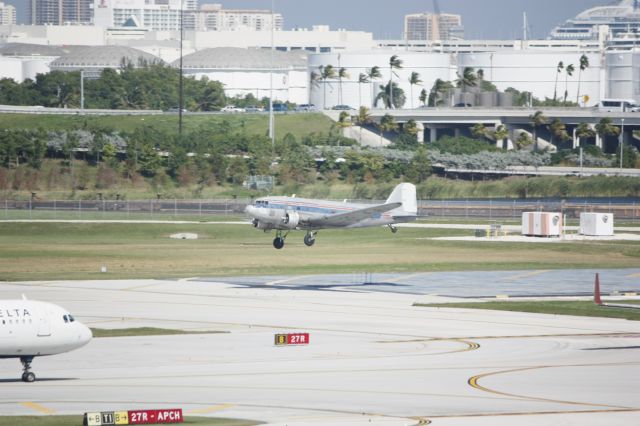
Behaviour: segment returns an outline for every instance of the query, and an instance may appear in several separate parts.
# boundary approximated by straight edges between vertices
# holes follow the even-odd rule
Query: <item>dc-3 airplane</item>
[[[44,302],[24,300],[0,300],[0,358],[19,358],[23,366],[22,382],[33,382],[36,378],[35,374],[30,371],[31,363],[36,356],[54,355],[79,348],[87,344],[92,339],[92,332],[88,327],[77,321],[62,307]]]
[[[416,187],[409,183],[402,183],[396,186],[385,203],[380,205],[360,204],[291,197],[279,197],[273,196],[256,199],[253,203],[245,208],[245,212],[251,217],[253,226],[264,231],[276,230],[276,235],[272,245],[277,249],[283,249],[285,242],[285,238],[291,230],[307,230],[304,239],[305,246],[312,246],[315,242],[317,231],[321,229],[334,228],[353,228],[383,226],[389,226],[392,232],[398,232],[394,224],[416,220],[417,213]]]

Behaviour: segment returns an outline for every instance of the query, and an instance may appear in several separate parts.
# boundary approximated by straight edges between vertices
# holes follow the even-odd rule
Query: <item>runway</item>
[[[569,295],[583,292],[576,274],[585,280],[584,290],[592,288],[591,271],[513,271],[507,272],[357,275],[297,277],[186,278],[182,280],[140,280],[20,283],[5,283],[0,288],[0,298],[28,297],[60,304],[94,329],[149,326],[223,332],[209,334],[145,337],[96,338],[87,346],[71,353],[35,359],[33,367],[40,380],[30,385],[19,381],[20,366],[18,360],[0,360],[0,411],[3,415],[78,414],[88,411],[152,408],[183,408],[186,414],[251,419],[277,425],[411,425],[426,421],[434,425],[558,425],[637,425],[640,421],[640,396],[637,379],[640,375],[640,323],[622,320],[488,311],[413,307],[414,302],[442,302],[456,297],[473,298],[512,289],[531,295],[549,293]],[[601,280],[622,291],[637,289],[640,269],[604,271]],[[273,334],[283,332],[310,332],[309,346],[275,347]]]

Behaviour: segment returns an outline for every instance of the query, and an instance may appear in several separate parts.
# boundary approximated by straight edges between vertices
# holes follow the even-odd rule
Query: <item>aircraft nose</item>
[[[90,328],[84,325],[82,325],[82,327],[80,331],[80,334],[79,339],[82,345],[84,345],[88,343],[92,338],[93,337],[92,332]]]

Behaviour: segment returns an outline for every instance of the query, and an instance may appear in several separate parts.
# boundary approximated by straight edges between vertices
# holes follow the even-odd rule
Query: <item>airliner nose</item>
[[[90,328],[84,325],[82,325],[82,330],[81,328],[79,339],[82,344],[83,345],[87,344],[92,338],[93,337],[92,332]]]

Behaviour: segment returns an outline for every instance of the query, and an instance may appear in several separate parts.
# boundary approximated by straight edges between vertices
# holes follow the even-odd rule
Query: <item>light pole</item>
[[[274,28],[275,24],[274,9],[274,0],[271,0],[271,20],[270,43],[270,59],[269,82],[269,138],[271,139],[272,151],[272,155],[274,155],[275,139],[275,134],[274,123],[275,118],[273,112],[273,76],[274,60],[273,56],[274,48]]]
[[[183,126],[183,106],[184,102],[183,95],[183,35],[184,37],[183,28],[183,22],[184,18],[183,7],[183,0],[180,0],[180,21],[179,25],[180,37],[180,42],[179,51],[180,57],[179,66],[180,70],[179,79],[179,105],[178,109],[179,115],[179,135],[182,136]]]
[[[621,130],[619,138],[620,154],[620,167],[622,170],[623,164],[623,157],[624,137],[624,118],[622,118],[621,121]]]

